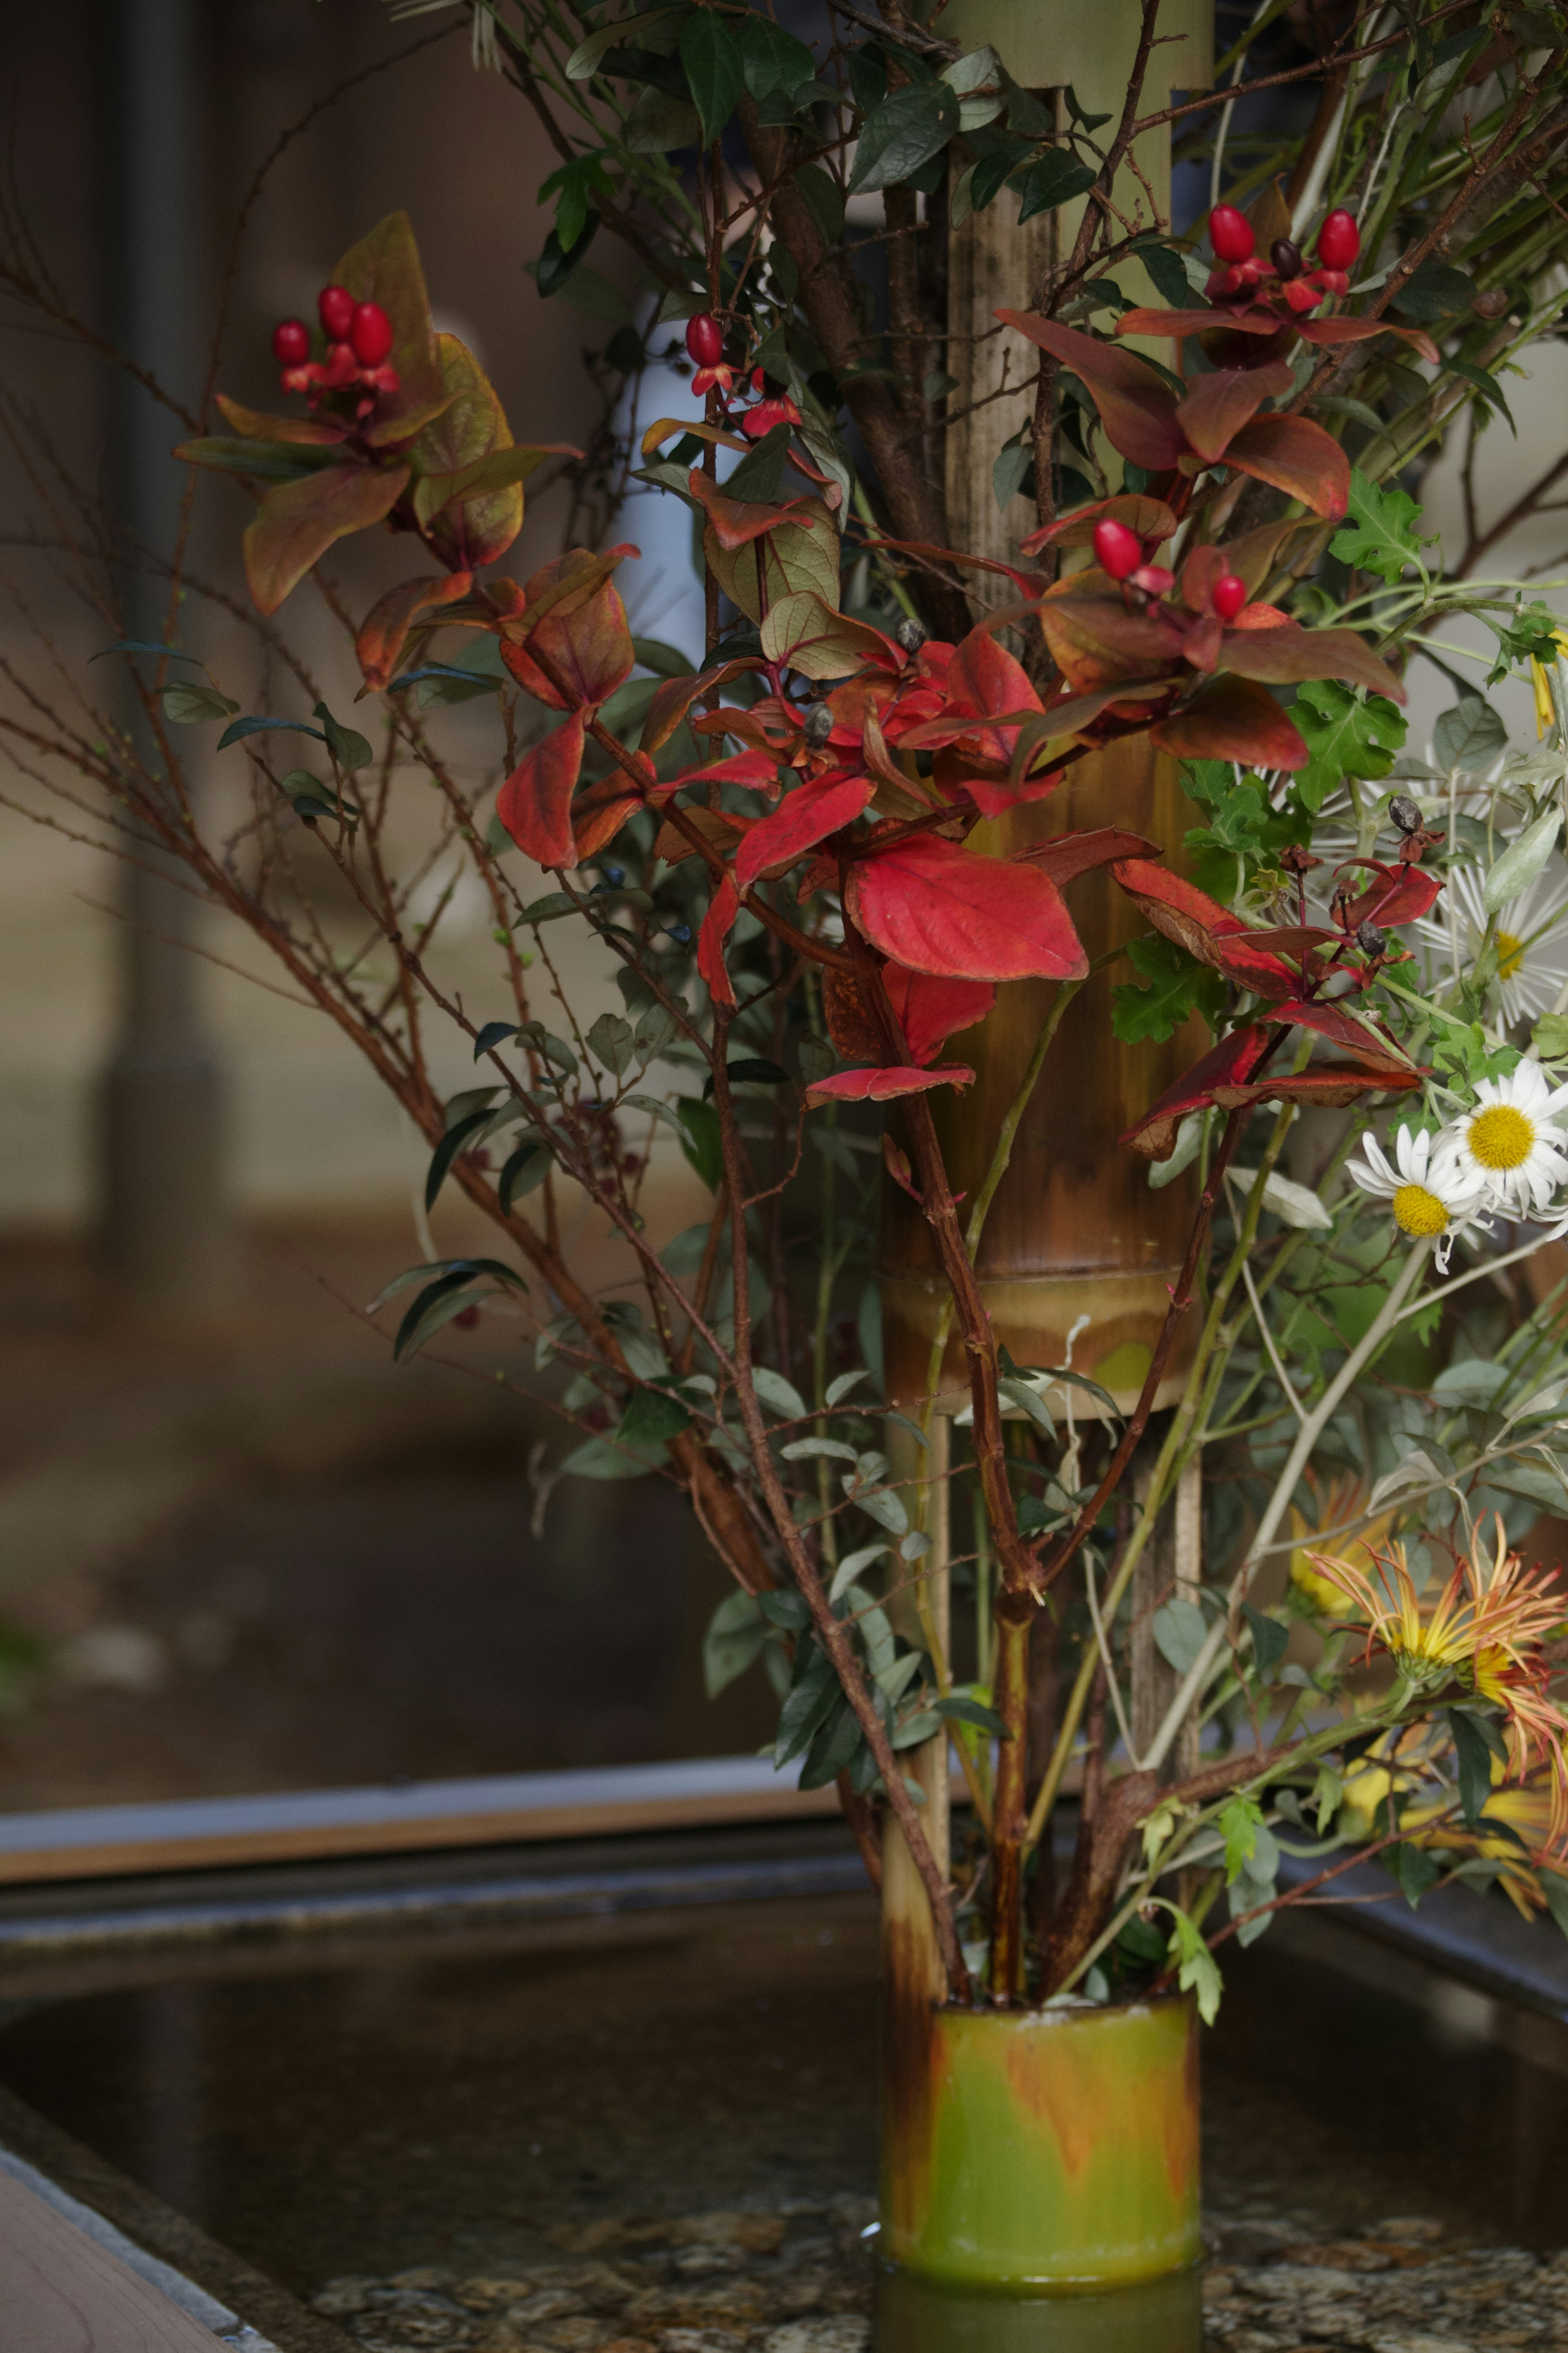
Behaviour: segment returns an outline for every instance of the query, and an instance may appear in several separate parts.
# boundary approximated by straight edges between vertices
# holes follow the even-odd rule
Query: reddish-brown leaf
[[[1040,627],[1054,659],[1074,690],[1086,694],[1104,687],[1166,676],[1179,661],[1184,632],[1174,616],[1162,617],[1155,608],[1140,615],[1128,612],[1118,598],[1091,592],[1105,577],[1096,573],[1087,592],[1076,586],[1079,575],[1049,592],[1039,605]]]
[[[1164,501],[1141,494],[1121,493],[1078,508],[1045,525],[1020,543],[1020,553],[1032,555],[1049,546],[1074,547],[1091,543],[1096,522],[1103,519],[1121,521],[1148,543],[1162,543],[1173,535],[1177,527],[1177,519]]]
[[[804,590],[785,595],[773,604],[762,624],[760,635],[763,654],[772,661],[785,663],[805,677],[819,680],[847,678],[869,665],[892,672],[902,667],[902,657],[891,641],[873,627],[836,611],[814,590]]]
[[[1133,353],[1033,314],[1000,309],[995,315],[1073,370],[1091,392],[1110,441],[1122,456],[1153,472],[1174,467],[1187,446],[1176,419],[1175,396],[1155,370]]]
[[[1163,854],[1159,846],[1136,833],[1115,828],[1103,828],[1060,836],[1016,854],[1013,863],[1027,863],[1045,871],[1060,889],[1084,872],[1114,861],[1156,860]]]
[[[863,934],[887,956],[916,971],[970,979],[1002,980],[1030,976],[1081,979],[1089,967],[1061,895],[1048,877],[1033,869],[973,854],[932,837],[912,837],[850,869],[847,910]]]
[[[1256,416],[1266,399],[1293,388],[1293,371],[1283,362],[1272,362],[1252,370],[1217,370],[1196,378],[1186,396],[1179,404],[1174,413],[1191,448],[1208,461],[1225,459],[1232,438]]]
[[[696,961],[699,971],[715,1004],[732,1007],[737,1003],[724,958],[724,946],[738,914],[740,902],[733,883],[727,875],[719,881],[700,930]]]
[[[973,1082],[973,1071],[964,1066],[945,1066],[933,1070],[892,1066],[879,1069],[857,1070],[836,1073],[812,1083],[806,1090],[806,1102],[811,1104],[831,1101],[862,1101],[879,1102],[947,1084],[964,1089]]]
[[[1370,339],[1380,333],[1390,333],[1410,343],[1424,359],[1436,365],[1440,358],[1439,349],[1430,335],[1419,328],[1403,328],[1383,319],[1368,320],[1340,316],[1300,322],[1296,331],[1303,340],[1321,348],[1336,348]]]
[[[1400,926],[1428,913],[1443,888],[1441,878],[1414,864],[1406,863],[1390,874],[1386,868],[1376,866],[1380,879],[1355,899],[1345,912],[1351,930],[1368,920],[1384,928]]]
[[[777,755],[770,750],[748,749],[684,772],[663,789],[670,793],[698,782],[734,783],[747,789],[762,790],[775,797],[779,788]]]
[[[267,495],[243,535],[247,586],[258,611],[269,617],[331,545],[340,539],[384,520],[409,483],[407,467],[384,468],[351,464],[331,468],[280,486]]]
[[[409,454],[420,476],[443,482],[512,449],[512,437],[498,396],[474,357],[458,337],[443,332],[437,339],[437,364],[447,406],[420,433]],[[420,483],[414,504],[434,553],[452,568],[477,570],[496,560],[512,544],[523,522],[524,495],[520,479],[477,486],[461,497],[426,501],[426,512],[420,513]]]
[[[736,859],[735,876],[739,890],[748,891],[760,874],[770,869],[784,871],[808,849],[856,818],[871,799],[875,785],[870,778],[839,773],[803,781],[787,793],[778,809],[752,827]]]
[[[1344,450],[1320,427],[1301,417],[1272,415],[1256,417],[1234,435],[1225,451],[1225,463],[1264,481],[1303,502],[1321,517],[1338,522],[1348,511],[1350,468]]]
[[[990,1013],[995,1003],[995,987],[993,983],[926,975],[889,963],[882,975],[890,1005],[900,1023],[913,1061],[924,1068],[946,1039],[973,1027]]]
[[[989,628],[984,623],[972,630],[956,647],[947,673],[950,700],[957,711],[996,719],[1040,710],[1039,700],[1021,663],[998,645]]]
[[[243,438],[272,443],[325,446],[342,443],[349,438],[349,427],[335,421],[288,416],[280,417],[254,412],[219,393],[216,404],[236,433]]]
[[[1139,308],[1122,313],[1117,323],[1117,334],[1181,339],[1221,328],[1256,336],[1271,336],[1279,332],[1280,322],[1268,314],[1248,313],[1241,314],[1216,309],[1168,311],[1153,308]]]
[[[1411,1066],[1373,1024],[1356,1016],[1342,1001],[1304,1001],[1293,998],[1269,1008],[1269,1018],[1309,1029],[1335,1044],[1348,1048],[1368,1066],[1385,1063],[1395,1074],[1402,1075]]]
[[[691,494],[706,510],[720,547],[731,553],[793,522],[802,511],[814,510],[817,502],[804,494],[781,503],[752,503],[730,498],[698,468],[690,470],[689,484]]]
[[[521,621],[508,622],[501,642],[502,658],[510,673],[538,700],[555,709],[597,707],[629,676],[635,659],[624,606],[608,575],[623,554],[635,552],[622,546],[597,557],[577,549],[543,565],[527,583]],[[563,695],[539,664],[548,662],[566,691]]]
[[[624,772],[616,771],[587,789],[573,806],[572,819],[577,860],[579,863],[592,857],[613,839],[628,818],[645,805],[645,797],[628,787]]]
[[[1208,1108],[1215,1102],[1217,1088],[1247,1085],[1270,1047],[1271,1032],[1265,1026],[1256,1024],[1232,1030],[1205,1053],[1168,1090],[1121,1141],[1149,1159],[1165,1159],[1173,1149],[1181,1122],[1193,1111]]]
[[[570,806],[584,756],[584,733],[581,715],[575,713],[529,750],[500,789],[496,813],[502,827],[527,856],[542,868],[566,867],[577,862]]]
[[[1151,740],[1160,748],[1184,758],[1212,758],[1232,760],[1252,765],[1294,771],[1305,765],[1309,756],[1306,744],[1289,716],[1262,688],[1243,678],[1223,674],[1205,682],[1191,701],[1151,729]]]
[[[835,967],[825,967],[821,976],[823,1013],[828,1033],[837,1051],[847,1060],[872,1062],[887,1050],[879,1026],[863,1002],[854,975]]]
[[[365,683],[374,691],[383,691],[393,679],[412,623],[421,612],[450,604],[466,595],[471,586],[471,574],[460,572],[445,576],[428,576],[403,583],[382,596],[367,617],[356,638],[356,653]]]
[[[640,740],[641,749],[649,753],[658,750],[671,737],[697,699],[716,695],[737,676],[764,667],[758,658],[743,657],[721,665],[719,669],[702,674],[667,680],[656,691],[644,721]]]
[[[378,417],[402,416],[441,397],[446,388],[441,382],[428,301],[418,252],[407,214],[400,210],[387,216],[342,258],[330,281],[342,286],[359,301],[374,301],[388,313],[395,335],[389,361],[400,378],[398,391],[378,396]]]
[[[1346,685],[1360,685],[1401,704],[1408,698],[1399,679],[1354,630],[1346,628],[1304,629],[1290,621],[1226,630],[1223,656],[1225,669],[1239,677],[1269,684],[1293,683],[1310,679],[1331,679]]]

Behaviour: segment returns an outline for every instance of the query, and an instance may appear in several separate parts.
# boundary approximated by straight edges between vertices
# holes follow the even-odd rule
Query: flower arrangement
[[[1557,974],[1568,702],[1556,615],[1537,595],[1438,560],[1408,488],[1435,450],[1506,407],[1505,373],[1563,313],[1562,210],[1531,192],[1563,166],[1559,23],[1354,11],[1323,52],[1281,69],[1321,98],[1288,186],[1233,148],[1229,196],[1183,237],[1153,201],[1139,143],[1173,121],[1213,143],[1214,99],[1141,113],[1155,0],[1120,121],[1044,110],[989,47],[964,54],[909,14],[839,8],[820,54],[751,7],[684,6],[633,19],[476,2],[476,58],[510,78],[562,154],[538,291],[569,299],[597,234],[619,236],[644,274],[608,363],[634,391],[668,326],[692,406],[630,434],[622,402],[588,453],[515,443],[497,394],[459,339],[435,331],[411,226],[395,214],[337,263],[311,328],[284,321],[272,343],[290,410],[191,419],[182,455],[250,488],[245,570],[279,662],[268,709],[168,672],[187,648],[126,643],[153,749],[100,716],[96,739],[27,712],[0,721],[32,763],[96,794],[110,846],[149,833],[360,1046],[430,1145],[426,1207],[450,1180],[495,1224],[498,1254],[413,1266],[379,1301],[400,1358],[479,1314],[512,1378],[520,1328],[574,1435],[562,1473],[673,1480],[736,1580],[708,1636],[710,1686],[762,1671],[779,1694],[776,1763],[839,1793],[874,1873],[889,1816],[919,1872],[953,2001],[1094,2001],[1174,1979],[1214,2010],[1220,1948],[1367,1853],[1412,1900],[1445,1875],[1567,1914],[1568,1774],[1552,1677],[1561,1598],[1517,1550],[1538,1514],[1568,1509],[1564,1285],[1521,1289],[1568,1219],[1568,985]],[[1191,1064],[1129,1127],[1121,1148],[1194,1196],[1183,1266],[1141,1391],[1129,1402],[1066,1365],[1018,1366],[996,1339],[975,1258],[1020,1118],[1080,999],[1117,1044],[1188,1039]],[[948,544],[931,450],[967,420],[910,355],[942,345],[917,262],[1004,190],[1062,220],[1056,263],[995,319],[1040,355],[1016,432],[1035,503],[1009,563]],[[569,546],[521,580],[504,567],[542,466],[593,484],[634,460],[642,488],[683,503],[702,547],[708,632],[700,656],[634,637],[616,582],[633,545]],[[967,1395],[882,1396],[866,1248],[880,1181],[918,1205],[969,1369]],[[963,1040],[1021,981],[1054,983],[1053,1008],[979,1193],[955,1197],[932,1101],[973,1082]],[[349,632],[375,740],[336,716],[272,619],[310,582],[348,619],[321,560],[373,526],[398,533],[412,565]],[[1405,751],[1405,671],[1439,624],[1478,617],[1542,699],[1543,737],[1517,757],[1479,686],[1439,723],[1429,762]],[[1183,839],[1150,840],[1116,809],[1014,853],[994,828],[1117,744],[1179,763],[1193,820]],[[472,1007],[441,976],[438,918],[413,926],[415,873],[477,877],[494,918],[495,1002]],[[216,839],[180,778],[179,727],[206,724],[248,776],[250,857]],[[702,1226],[657,1248],[639,1206],[652,1135],[663,1128],[710,1191]],[[1132,1608],[1179,1488],[1197,1465],[1207,1486],[1201,1561]],[[970,1803],[952,1862],[926,1833],[914,1757],[949,1742]],[[557,923],[591,934],[622,1006],[581,1023],[550,954]],[[563,1204],[582,1198],[609,1221],[625,1273],[605,1293],[574,1271]],[[1088,952],[1074,885],[1108,872],[1142,928],[1126,950]],[[887,250],[886,323],[877,322],[847,203],[878,197]],[[345,955],[310,896],[329,868],[373,943]],[[471,1049],[475,1082],[442,1097],[426,1041],[433,1019]],[[483,764],[443,747],[444,714],[481,701],[495,716]],[[412,869],[394,865],[389,812],[416,796],[426,830]],[[1077,1786],[1073,1865],[1057,1884],[1051,1825]],[[1187,1367],[1179,1399],[1155,1408],[1179,1334]],[[807,1170],[810,1281],[791,1262]],[[951,1638],[932,1603],[940,1574],[959,1596]],[[1136,267],[1166,300],[1151,309],[1122,290]]]

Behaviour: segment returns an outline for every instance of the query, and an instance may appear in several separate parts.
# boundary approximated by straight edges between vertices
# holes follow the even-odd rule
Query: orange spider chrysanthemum
[[[1496,1705],[1505,1715],[1512,1776],[1521,1780],[1538,1761],[1549,1770],[1552,1799],[1548,1843],[1554,1851],[1568,1846],[1568,1719],[1547,1690],[1552,1669],[1542,1645],[1563,1627],[1564,1601],[1549,1571],[1527,1570],[1519,1554],[1509,1551],[1505,1531],[1500,1517],[1490,1560],[1461,1559],[1434,1606],[1424,1608],[1408,1568],[1403,1546],[1395,1543],[1378,1552],[1376,1580],[1352,1562],[1312,1551],[1310,1556],[1316,1572],[1354,1605],[1364,1624],[1369,1657],[1374,1645],[1383,1649],[1413,1691],[1433,1691],[1455,1682]]]

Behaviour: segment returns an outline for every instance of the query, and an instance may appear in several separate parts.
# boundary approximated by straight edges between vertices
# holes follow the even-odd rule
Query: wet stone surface
[[[875,2201],[852,2194],[818,2201],[797,2200],[662,2220],[615,2216],[556,2229],[557,2259],[510,2266],[503,2274],[466,2276],[438,2266],[407,2270],[385,2278],[347,2276],[330,2281],[311,2300],[371,2353],[866,2353],[870,2342],[871,2278],[861,2234],[875,2216]]]
[[[1467,2243],[1434,2218],[1390,2216],[1342,2237],[1302,2233],[1303,2217],[1250,2214],[1210,2217],[1207,2233],[1213,2253],[1204,2283],[1205,2353],[1304,2353],[1309,2347],[1367,2353],[1482,2353],[1485,2348],[1568,2347],[1568,2253],[1543,2253],[1504,2245]]]

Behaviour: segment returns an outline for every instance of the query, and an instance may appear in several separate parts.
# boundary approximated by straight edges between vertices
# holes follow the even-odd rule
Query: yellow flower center
[[[1430,1191],[1416,1184],[1407,1184],[1399,1187],[1392,1198],[1392,1210],[1396,1222],[1406,1233],[1415,1236],[1433,1236],[1446,1231],[1448,1222],[1448,1211],[1441,1200]]]
[[[1500,1170],[1517,1168],[1528,1159],[1537,1135],[1534,1123],[1515,1106],[1500,1103],[1488,1107],[1470,1121],[1468,1138],[1472,1155],[1484,1167]]]
[[[1524,954],[1523,943],[1515,935],[1500,930],[1495,940],[1500,980],[1506,982],[1511,980],[1519,972],[1523,963]]]

